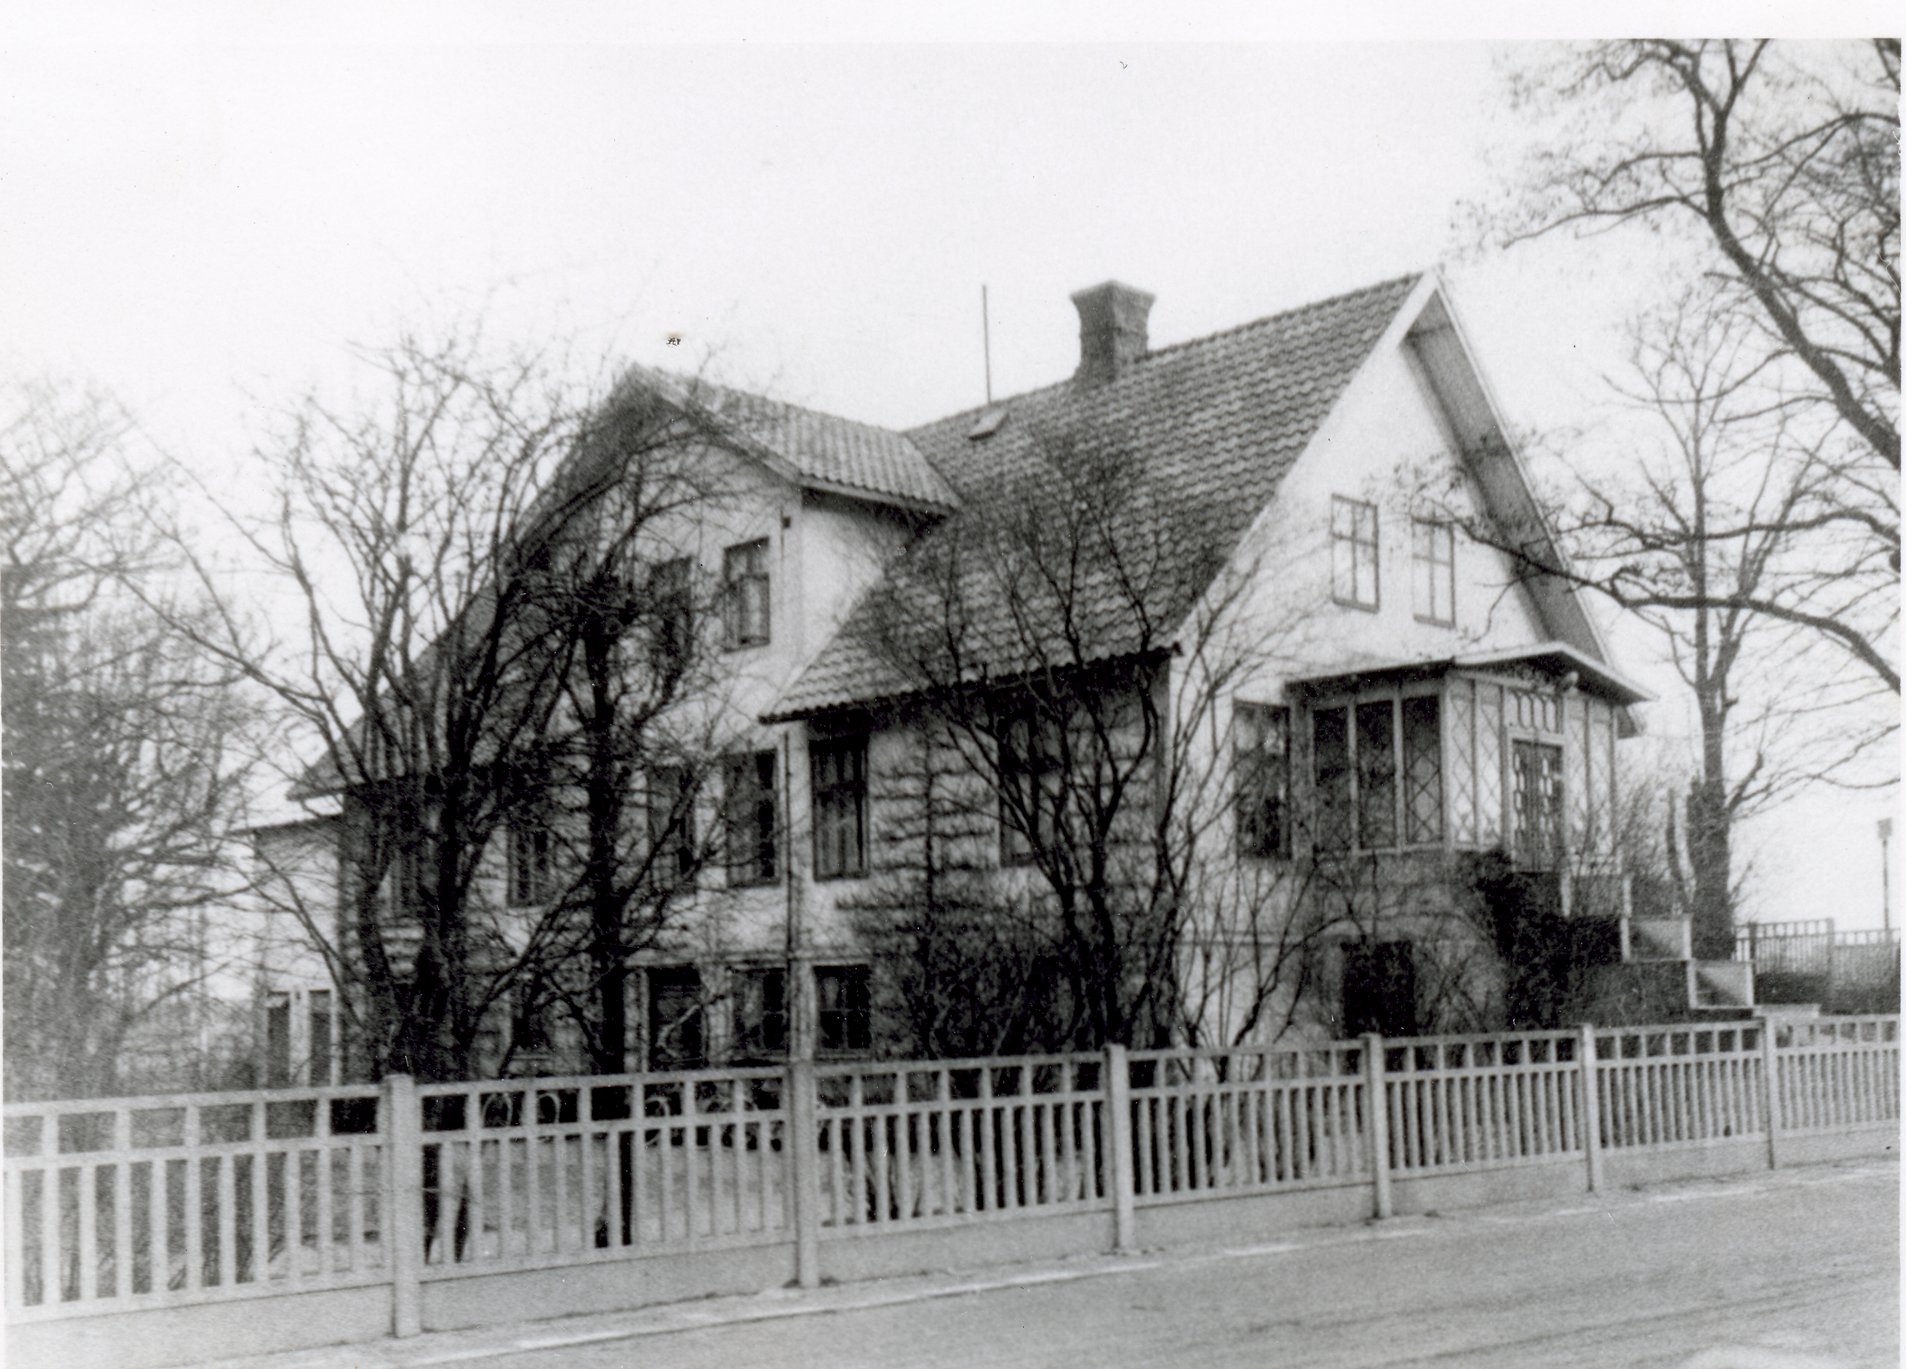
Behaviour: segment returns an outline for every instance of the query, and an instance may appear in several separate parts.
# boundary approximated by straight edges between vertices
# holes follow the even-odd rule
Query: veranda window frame
[[[1443,849],[1450,843],[1450,758],[1447,708],[1441,681],[1431,686],[1411,685],[1321,697],[1305,705],[1306,769],[1311,827],[1308,844],[1313,854],[1340,856],[1380,852],[1404,852]],[[1389,710],[1391,768],[1388,776],[1391,841],[1376,843],[1364,842],[1365,764],[1360,740],[1359,711],[1386,704]],[[1436,818],[1434,835],[1417,836],[1424,824],[1411,812],[1410,737],[1406,706],[1411,701],[1427,699],[1436,701]],[[1345,822],[1350,840],[1342,844],[1326,844],[1323,829],[1324,800],[1316,747],[1318,716],[1335,711],[1344,714],[1345,742]]]

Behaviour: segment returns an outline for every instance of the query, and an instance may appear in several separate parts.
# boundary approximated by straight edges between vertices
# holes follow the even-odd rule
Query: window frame
[[[864,963],[841,962],[814,966],[815,1050],[817,1055],[838,1057],[864,1054],[872,1050],[871,967]],[[831,979],[842,987],[837,1007],[829,1008],[827,984]],[[839,1029],[835,1043],[829,1043],[830,1016]]]
[[[1062,772],[1064,760],[1057,727],[1049,723],[1035,705],[1025,705],[1003,714],[997,730],[999,783],[1000,861],[1003,866],[1032,866],[1054,836],[1064,798],[1062,778],[1055,787],[1048,778]],[[1014,810],[1014,799],[1030,818],[1031,832],[1025,831]]]
[[[1310,847],[1315,854],[1340,855],[1444,849],[1449,843],[1449,763],[1443,690],[1439,688],[1398,688],[1383,692],[1330,697],[1309,703],[1308,801],[1311,818]],[[1389,720],[1387,788],[1389,792],[1390,840],[1379,844],[1366,843],[1364,789],[1369,766],[1365,759],[1358,713],[1380,706],[1387,707]],[[1325,787],[1318,766],[1317,719],[1330,712],[1343,715],[1342,791],[1344,843],[1324,844]],[[1412,761],[1420,756],[1411,746],[1426,730],[1419,710],[1413,723],[1409,704],[1421,700],[1434,700],[1435,813],[1434,834],[1412,839],[1427,826],[1423,814],[1411,812]]]
[[[695,849],[697,789],[693,769],[686,765],[657,766],[647,772],[645,800],[650,879],[662,879],[672,884],[691,882],[697,873],[698,857]]]
[[[657,662],[679,660],[689,655],[694,635],[694,611],[693,598],[694,564],[691,558],[683,556],[658,561],[649,568],[646,588],[650,603],[654,606],[654,621],[651,636],[651,650]]]
[[[645,1028],[644,1054],[650,1070],[660,1072],[700,1068],[708,1062],[707,1018],[705,986],[698,967],[689,961],[645,966],[643,987]],[[693,997],[693,1004],[672,1022],[662,1024],[660,1007],[664,999],[663,989],[685,992]],[[665,1032],[684,1026],[693,1032],[694,1052],[672,1051],[665,1055],[658,1053],[659,1039]]]
[[[764,537],[727,547],[723,554],[722,606],[725,648],[732,650],[749,649],[769,644],[772,638],[772,602],[770,557],[770,538]],[[750,623],[751,595],[759,594],[759,614],[758,633],[749,630],[757,625]]]
[[[506,903],[512,909],[541,907],[549,901],[553,887],[553,844],[548,826],[533,815],[514,815],[506,822]]]
[[[1456,626],[1456,566],[1455,526],[1447,520],[1412,518],[1412,611],[1416,620],[1426,624],[1449,627]],[[1439,571],[1447,594],[1447,614],[1438,611],[1443,605],[1438,605]],[[1417,596],[1427,583],[1427,607]]]
[[[730,971],[732,1010],[730,1055],[746,1059],[783,1059],[788,1053],[790,1041],[786,966],[776,965],[741,965]]]
[[[771,749],[731,754],[723,758],[723,857],[728,888],[772,885],[780,880],[782,865],[780,850],[781,808],[778,791],[778,752]]]
[[[1291,853],[1291,781],[1292,711],[1288,705],[1263,704],[1240,700],[1233,704],[1234,820],[1237,853],[1244,858],[1287,859]],[[1275,738],[1275,748],[1265,744]]]
[[[1381,539],[1378,507],[1375,503],[1332,494],[1329,529],[1331,548],[1331,588],[1333,601],[1339,605],[1370,612],[1379,611],[1381,602]],[[1365,552],[1368,557],[1370,585],[1368,599],[1362,598],[1360,569]],[[1340,527],[1340,514],[1348,515],[1348,527]],[[1367,513],[1368,537],[1363,536],[1362,524]],[[1347,588],[1343,576],[1347,569],[1349,577]]]
[[[863,734],[809,742],[810,822],[814,879],[821,881],[862,877],[868,872],[868,737]],[[849,828],[852,834],[852,859],[847,861],[841,849],[840,834]],[[851,762],[845,771],[823,777],[824,766],[845,759]]]

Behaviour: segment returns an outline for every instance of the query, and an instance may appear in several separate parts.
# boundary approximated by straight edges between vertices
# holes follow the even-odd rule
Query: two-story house
[[[1149,347],[1146,294],[1113,282],[1079,292],[1081,363],[1060,383],[903,432],[729,391],[685,392],[658,376],[631,379],[707,411],[743,494],[676,530],[674,547],[723,588],[720,792],[700,796],[708,822],[727,823],[727,857],[696,872],[696,913],[635,967],[630,1011],[651,1068],[812,1050],[864,1053],[905,1010],[867,927],[921,871],[920,759],[929,736],[969,779],[953,786],[960,875],[1037,911],[1053,892],[1040,851],[1091,806],[1056,778],[1078,722],[1014,715],[1015,698],[1051,697],[1054,676],[1110,678],[1137,702],[1139,761],[1116,777],[1150,786],[1107,840],[1149,885],[1130,926],[1165,930],[1163,955],[1100,963],[1103,974],[1171,978],[1173,1010],[1148,1028],[1210,1039],[1487,1023],[1501,1014],[1505,966],[1470,907],[1464,854],[1498,851],[1513,870],[1543,876],[1559,912],[1582,906],[1585,875],[1613,875],[1618,743],[1644,694],[1615,669],[1598,628],[1562,578],[1528,571],[1555,558],[1520,462],[1437,277],[1393,281],[1186,343]],[[1089,522],[1095,488],[1047,511],[1055,471],[1097,460],[1127,495],[1090,541],[1075,539],[1067,586],[1028,590],[1016,552],[988,556],[977,523],[1018,512],[1020,546]],[[299,972],[274,985],[290,1059],[334,1059],[297,999]],[[282,829],[314,871],[330,862],[322,820]],[[1131,856],[1172,840],[1145,824],[1175,803],[1185,848],[1168,861]],[[538,1023],[534,1066],[562,1065],[561,1030]],[[499,880],[541,856],[499,849]],[[1603,912],[1620,912],[1619,879],[1596,886]],[[936,665],[895,646],[936,640]],[[331,991],[306,963],[302,990]]]

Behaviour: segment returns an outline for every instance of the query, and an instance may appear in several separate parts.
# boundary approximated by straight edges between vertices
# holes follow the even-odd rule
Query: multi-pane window
[[[676,558],[656,564],[649,573],[649,593],[653,617],[652,647],[658,664],[684,661],[690,653],[692,628],[692,562],[687,558]]]
[[[1439,697],[1432,695],[1405,697],[1401,702],[1403,748],[1403,810],[1407,844],[1435,844],[1443,839],[1443,779]]]
[[[291,1083],[291,1003],[289,993],[275,992],[268,996],[265,1017],[265,1042],[264,1087],[285,1087]]]
[[[335,1057],[333,996],[330,990],[311,990],[308,996],[310,1083],[319,1087],[334,1083],[334,1063]]]
[[[863,965],[816,966],[814,973],[817,1008],[818,1049],[825,1052],[865,1051],[871,1047],[871,999],[869,969]]]
[[[762,1058],[785,1054],[787,1041],[786,975],[783,968],[742,968],[732,974],[734,1016],[733,1031],[734,1054],[743,1058]]]
[[[1397,761],[1392,700],[1388,699],[1357,705],[1355,743],[1357,794],[1357,846],[1366,849],[1388,848],[1397,844],[1396,803],[1396,779]]]
[[[763,539],[727,549],[724,555],[723,578],[723,600],[725,640],[729,647],[744,647],[766,644],[770,637],[770,603],[769,542]]]
[[[695,796],[692,773],[685,767],[659,767],[650,773],[647,801],[647,821],[651,858],[651,876],[660,881],[687,880],[693,875],[696,863],[695,828]]]
[[[647,976],[649,1068],[654,1069],[695,1068],[705,1063],[701,977],[693,966],[663,966],[650,969]]]
[[[1562,853],[1562,819],[1564,811],[1563,760],[1561,747],[1525,740],[1514,741],[1511,758],[1511,784],[1512,848],[1517,862],[1525,868],[1548,869],[1554,866]]]
[[[724,831],[728,882],[732,886],[775,881],[778,871],[778,810],[775,779],[775,752],[765,751],[729,757],[724,762]]]
[[[814,867],[817,879],[859,875],[866,870],[867,752],[865,737],[815,743],[810,750],[813,809]]]
[[[1419,519],[1412,522],[1412,589],[1413,611],[1417,619],[1440,624],[1453,624],[1455,620],[1455,565],[1454,528],[1450,523]]]
[[[1351,758],[1348,708],[1337,707],[1316,709],[1312,716],[1313,791],[1316,814],[1314,844],[1320,851],[1346,851],[1353,845]]]
[[[999,730],[1000,805],[1002,842],[1001,857],[1005,863],[1027,863],[1052,841],[1060,821],[1063,795],[1060,740],[1057,726],[1027,709],[1007,719]]]
[[[551,1049],[552,1035],[549,1025],[548,984],[538,975],[530,975],[517,986],[511,1030],[511,1042],[514,1052],[520,1055],[545,1054]]]
[[[1289,813],[1289,710],[1283,707],[1238,703],[1234,712],[1238,850],[1241,855],[1261,857],[1287,856],[1290,850]]]
[[[1331,513],[1332,594],[1338,602],[1369,609],[1378,608],[1379,598],[1377,507],[1370,503],[1333,495]]]
[[[1434,696],[1370,700],[1356,705],[1319,708],[1312,712],[1312,774],[1316,824],[1314,847],[1320,851],[1368,850],[1441,842],[1443,833],[1442,757],[1439,700]]]
[[[549,830],[544,823],[531,816],[520,816],[511,820],[508,826],[508,896],[511,907],[538,906],[546,902],[550,894],[551,846]]]

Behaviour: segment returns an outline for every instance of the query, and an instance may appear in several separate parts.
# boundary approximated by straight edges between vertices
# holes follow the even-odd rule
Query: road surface
[[[1898,1166],[1874,1162],[1416,1219],[1350,1229],[1304,1231],[1242,1249],[1168,1252],[922,1282],[905,1280],[740,1301],[729,1324],[638,1333],[599,1320],[519,1326],[441,1357],[481,1369],[743,1369],[747,1366],[823,1366],[827,1369],[925,1369],[929,1366],[1281,1366],[1492,1369],[1591,1366],[1679,1369],[1814,1369],[1899,1365]]]

